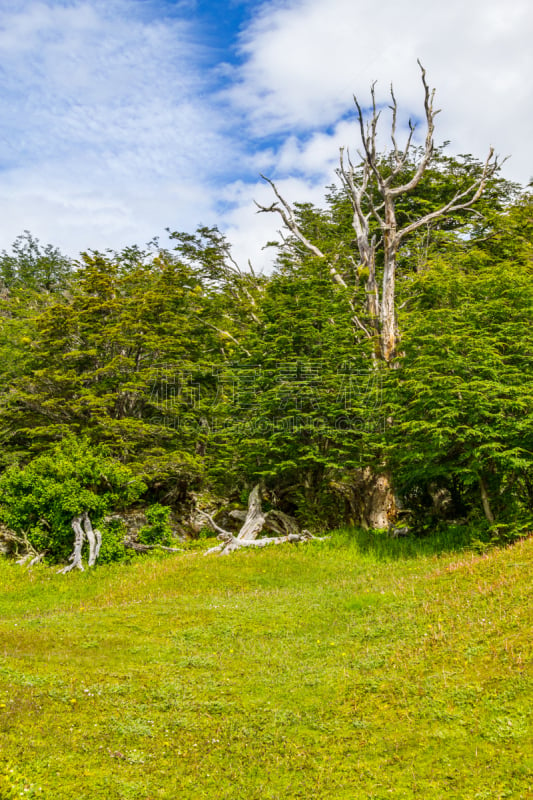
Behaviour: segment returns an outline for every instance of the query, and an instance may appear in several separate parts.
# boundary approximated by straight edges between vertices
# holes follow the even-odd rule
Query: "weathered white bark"
[[[227,554],[243,547],[262,547],[290,542],[295,543],[313,540],[322,541],[328,537],[315,537],[308,530],[304,530],[299,534],[289,534],[285,536],[275,537],[265,537],[260,539],[250,540],[244,540],[234,536],[230,533],[228,533],[222,544],[206,551],[205,555],[216,553],[223,555]],[[222,534],[216,538],[222,539]]]
[[[218,533],[217,537],[222,543],[206,551],[206,555],[217,553],[224,555],[243,547],[262,547],[289,542],[304,542],[315,539],[322,540],[322,537],[315,537],[307,530],[300,531],[295,520],[282,512],[276,510],[266,513],[262,512],[262,502],[261,485],[257,484],[249,495],[248,512],[229,512],[232,517],[241,521],[244,515],[244,522],[237,536],[221,528],[207,512],[199,511],[200,515],[207,519],[212,528]],[[257,538],[258,534],[265,528],[272,530],[281,534],[281,536]]]
[[[85,535],[81,524],[83,515],[81,515],[72,519],[71,525],[75,535],[73,552],[69,559],[71,563],[59,571],[61,574],[65,574],[74,569],[78,569],[81,571],[85,571],[82,562],[82,549],[85,537]]]
[[[30,552],[21,558],[17,560],[16,564],[22,565],[26,565],[30,567],[34,566],[42,561],[45,557],[45,553],[40,553],[34,556]]]
[[[82,560],[82,551],[84,543],[87,540],[89,544],[89,550],[88,567],[94,566],[99,554],[102,539],[100,531],[92,528],[91,521],[86,511],[80,515],[73,518],[71,525],[75,534],[73,551],[69,559],[70,563],[58,572],[61,574],[66,574],[74,569],[78,569],[84,571]]]
[[[83,520],[85,535],[89,543],[89,552],[88,565],[89,567],[94,566],[99,554],[102,541],[102,539],[100,531],[92,528],[92,525],[87,513],[84,513]]]
[[[131,541],[125,543],[126,548],[131,549],[137,552],[141,553],[148,552],[155,549],[160,549],[166,552],[186,552],[181,548],[177,548],[166,546],[160,544],[156,544],[148,545],[142,543]]]
[[[13,554],[19,556],[16,563],[20,565],[26,565],[30,567],[40,562],[45,556],[47,552],[38,552],[32,545],[24,531],[20,535],[0,524],[0,554],[8,555]]]
[[[254,540],[264,527],[265,523],[265,516],[262,511],[261,485],[257,484],[250,494],[248,502],[248,511],[243,525],[240,530],[237,538],[241,540]]]

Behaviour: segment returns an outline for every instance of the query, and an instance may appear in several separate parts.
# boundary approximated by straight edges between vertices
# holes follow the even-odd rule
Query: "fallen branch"
[[[30,567],[40,562],[46,556],[46,551],[40,552],[35,549],[29,540],[25,531],[22,531],[20,535],[2,525],[0,528],[0,543],[3,545],[0,552],[8,555],[13,548],[16,555],[21,557],[17,559],[16,563],[20,565],[26,565]],[[18,548],[21,548],[21,553]]]
[[[225,555],[243,547],[262,547],[289,542],[293,543],[314,540],[322,541],[325,537],[315,537],[307,530],[300,531],[296,520],[280,511],[274,510],[264,513],[262,509],[261,485],[257,484],[250,494],[247,512],[239,511],[230,511],[230,516],[243,522],[239,532],[236,536],[222,528],[216,523],[211,515],[203,511],[197,512],[206,519],[217,534],[221,544],[207,550],[205,555],[216,553]],[[258,539],[258,534],[265,528],[281,534],[276,537],[265,537]]]
[[[223,540],[222,544],[209,549],[205,554],[206,555],[217,552],[221,555],[225,555],[243,547],[264,547],[270,545],[275,545],[289,542],[293,543],[302,542],[306,542],[311,540],[322,541],[329,537],[315,537],[308,530],[304,530],[299,534],[289,534],[285,536],[273,537],[264,537],[260,539],[249,540],[244,540],[234,536],[230,533],[223,539],[221,533],[217,538]]]
[[[45,557],[45,553],[39,553],[36,555],[31,554],[33,553],[29,553],[24,556],[16,561],[17,564],[22,566],[26,565],[31,568],[42,561]]]
[[[138,542],[129,541],[124,544],[127,549],[131,549],[137,552],[141,553],[156,549],[160,549],[167,552],[185,552],[184,548],[177,548],[166,546],[159,544],[155,544],[149,545]]]

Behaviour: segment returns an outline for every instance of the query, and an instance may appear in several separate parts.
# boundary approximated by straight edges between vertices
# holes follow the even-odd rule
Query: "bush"
[[[171,543],[173,534],[169,522],[171,508],[158,504],[154,504],[146,510],[146,516],[149,524],[141,528],[138,535],[138,541],[143,544],[150,545],[162,545],[167,546]]]
[[[134,477],[130,469],[112,458],[105,447],[91,445],[88,439],[70,436],[54,447],[51,451],[39,456],[23,467],[11,466],[0,478],[0,521],[22,538],[26,538],[30,545],[39,552],[45,552],[49,561],[56,562],[66,559],[72,550],[73,540],[72,519],[86,512],[94,526],[98,526],[109,509],[130,505],[147,488],[140,480]],[[111,538],[107,543],[111,549]]]
[[[108,563],[127,560],[131,560],[132,552],[126,548],[124,542],[126,531],[126,527],[123,521],[112,519],[105,524],[101,529],[102,537],[102,542],[98,559],[98,563]]]

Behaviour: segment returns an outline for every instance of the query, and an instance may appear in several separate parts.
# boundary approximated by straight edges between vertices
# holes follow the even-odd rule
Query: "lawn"
[[[439,555],[428,545],[343,532],[324,542],[240,552],[222,558],[194,552],[101,567],[86,573],[60,575],[45,566],[29,571],[0,559],[0,786],[16,786],[24,796],[53,800],[202,800],[286,800],[294,798],[341,800],[400,798],[484,800],[533,798],[531,631],[533,539],[485,552],[456,549],[451,543]],[[0,800],[19,794],[0,788]]]

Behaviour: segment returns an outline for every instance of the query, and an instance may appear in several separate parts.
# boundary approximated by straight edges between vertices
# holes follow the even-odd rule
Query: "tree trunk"
[[[248,502],[248,511],[243,525],[240,530],[237,538],[240,540],[254,540],[264,527],[265,521],[265,517],[262,511],[262,496],[261,485],[257,484],[250,494]]]
[[[484,481],[483,477],[479,477],[479,482],[482,504],[485,516],[490,526],[494,525],[495,519],[491,508],[490,501],[485,481]]]
[[[82,560],[82,548],[86,539],[89,544],[89,552],[88,567],[94,566],[99,554],[102,539],[100,531],[93,528],[88,514],[85,510],[81,515],[73,518],[71,525],[75,534],[73,551],[69,559],[71,563],[59,571],[60,574],[66,574],[74,569],[78,569],[84,571]]]
[[[333,482],[332,487],[347,501],[354,526],[355,525],[367,529],[389,529],[394,523],[398,514],[397,506],[390,478],[387,474],[378,474],[367,468],[354,471],[346,480]]]
[[[90,552],[89,553],[88,566],[90,567],[94,566],[99,554],[102,541],[100,530],[94,530],[87,513],[85,512],[83,516],[83,520],[85,535],[89,543]]]

